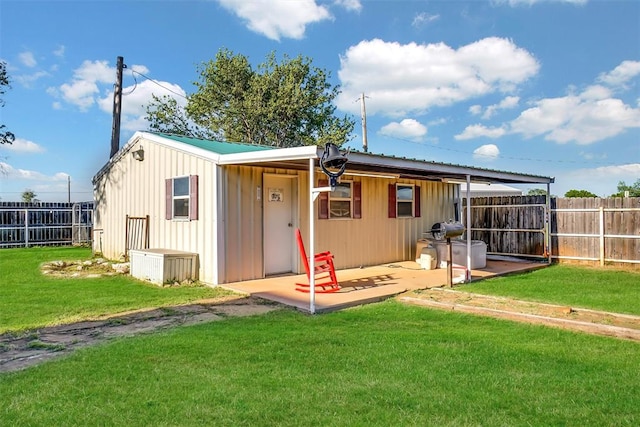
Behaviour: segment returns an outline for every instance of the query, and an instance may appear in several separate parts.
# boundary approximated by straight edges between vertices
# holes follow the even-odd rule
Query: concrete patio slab
[[[408,291],[438,287],[447,285],[447,269],[422,270],[416,262],[404,261],[381,265],[361,268],[340,270],[336,272],[341,288],[339,292],[315,294],[315,312],[319,313],[333,311],[384,300]],[[270,278],[225,284],[224,287],[239,292],[290,306],[305,312],[310,312],[310,293],[295,291],[296,283],[308,283],[306,275],[284,275]],[[480,270],[472,270],[472,281],[508,274],[546,267],[547,263],[517,261],[487,260],[487,266]],[[464,273],[455,268],[454,278]]]

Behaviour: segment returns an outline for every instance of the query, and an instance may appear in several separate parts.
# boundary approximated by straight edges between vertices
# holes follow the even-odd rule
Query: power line
[[[416,141],[408,139],[393,136],[385,135],[388,138],[423,146],[428,146],[436,149],[453,152],[478,156],[481,156],[489,158],[498,158],[511,160],[530,161],[554,163],[566,163],[586,165],[596,164],[605,165],[616,165],[612,162],[596,161],[598,160],[588,161],[567,160],[557,159],[542,159],[510,156],[506,156],[499,154],[495,156],[485,154],[445,147],[439,145]]]
[[[165,86],[153,79],[139,72],[132,69],[132,74],[135,73],[148,80],[160,87],[175,95],[176,95],[185,99],[189,99],[186,96],[171,89]]]

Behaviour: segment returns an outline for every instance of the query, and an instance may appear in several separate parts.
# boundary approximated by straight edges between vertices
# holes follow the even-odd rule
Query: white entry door
[[[265,275],[270,275],[293,272],[295,263],[294,252],[294,222],[297,205],[297,177],[274,175],[264,175],[263,184],[263,195],[264,217],[263,231],[264,235],[264,261]]]

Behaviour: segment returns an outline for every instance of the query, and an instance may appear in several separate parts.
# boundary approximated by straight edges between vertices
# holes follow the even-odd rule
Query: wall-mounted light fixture
[[[141,147],[137,150],[132,152],[132,155],[135,160],[139,161],[143,161],[144,159],[144,151],[142,146],[139,146]]]

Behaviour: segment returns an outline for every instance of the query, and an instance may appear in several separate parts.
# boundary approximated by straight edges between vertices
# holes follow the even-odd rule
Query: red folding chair
[[[329,251],[314,254],[314,287],[316,293],[329,293],[339,291],[341,288],[337,280],[333,260],[333,256]],[[296,239],[308,280],[310,280],[310,271],[309,260],[306,253],[300,230],[296,228]],[[310,283],[296,283],[296,290],[302,292],[310,292]]]

